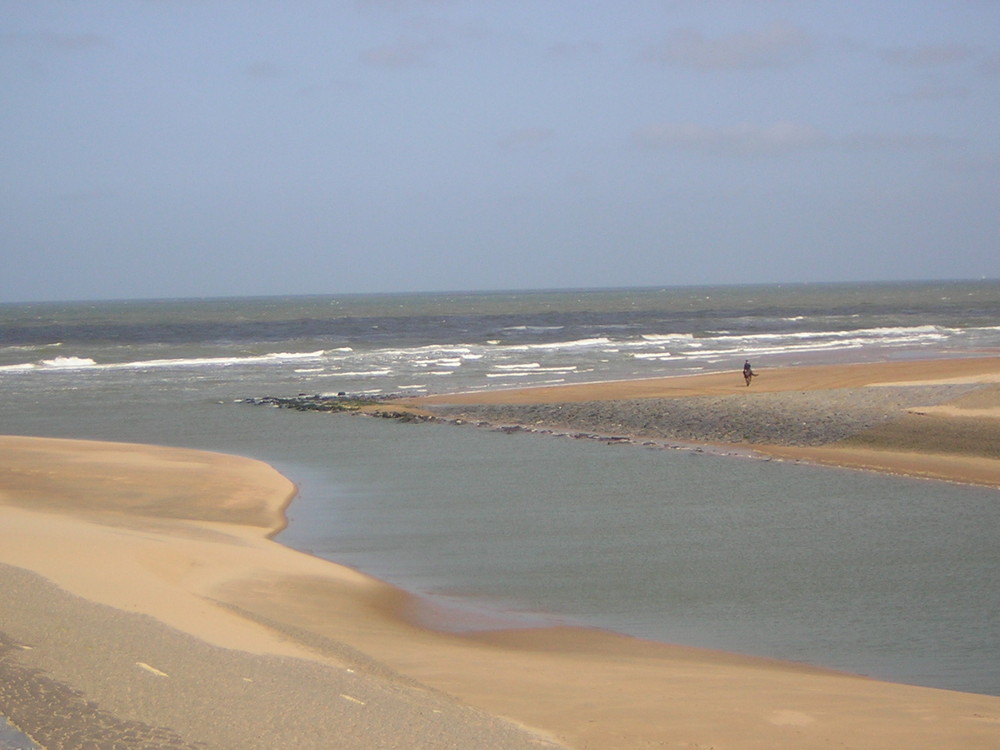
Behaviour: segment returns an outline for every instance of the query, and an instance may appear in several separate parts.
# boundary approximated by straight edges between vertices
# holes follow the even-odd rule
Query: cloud
[[[499,139],[498,144],[501,148],[507,150],[534,147],[549,142],[555,137],[555,133],[551,129],[543,128],[524,128],[512,131]]]
[[[1000,74],[1000,51],[988,55],[980,64],[979,68],[982,73],[989,75],[996,75]]]
[[[84,204],[109,198],[114,197],[113,193],[109,189],[93,187],[59,193],[53,197],[58,201],[65,204]]]
[[[112,42],[106,37],[91,33],[70,34],[43,31],[39,32],[0,34],[0,45],[21,45],[55,51],[68,52],[101,48],[109,48],[113,46]]]
[[[603,48],[599,42],[588,40],[574,42],[557,42],[552,44],[548,47],[548,51],[551,56],[559,58],[565,58],[569,59],[583,57],[592,57],[601,53]]]
[[[941,137],[895,133],[883,134],[859,133],[836,137],[809,124],[780,121],[769,125],[742,124],[718,128],[688,123],[666,123],[653,125],[637,130],[633,135],[633,142],[640,147],[650,149],[674,149],[707,153],[747,156],[783,154],[821,148],[858,149],[919,148],[945,145],[949,142]]]
[[[905,133],[854,133],[830,141],[830,145],[837,147],[851,149],[879,150],[892,149],[920,149],[945,147],[957,143],[954,139],[933,135]]]
[[[783,67],[800,62],[810,54],[813,44],[808,35],[798,27],[782,24],[775,24],[763,30],[712,38],[707,38],[696,30],[680,29],[673,32],[663,43],[653,46],[647,51],[646,59],[664,64],[713,71]]]
[[[366,64],[377,67],[394,68],[422,67],[430,64],[430,52],[438,46],[429,42],[401,40],[394,43],[375,48],[368,49],[361,53],[360,58]]]
[[[819,146],[829,142],[829,136],[809,125],[784,121],[765,126],[743,124],[722,128],[716,128],[690,123],[666,123],[654,125],[636,131],[632,139],[637,145],[647,148],[671,148],[687,150],[744,154],[755,154],[784,152]]]
[[[355,4],[358,9],[363,11],[368,10],[387,10],[396,12],[420,10],[429,7],[442,7],[454,4],[454,0],[356,0]]]
[[[916,102],[930,102],[968,99],[971,91],[965,86],[950,86],[931,84],[927,84],[914,89],[899,98],[903,101]]]
[[[288,75],[288,71],[271,62],[265,61],[259,61],[248,65],[242,70],[246,75],[252,78],[263,79],[272,79],[284,77]]]
[[[973,51],[970,47],[960,44],[939,44],[913,47],[904,47],[888,48],[881,51],[879,55],[883,60],[892,64],[913,67],[938,66],[957,63],[970,59],[973,55]]]

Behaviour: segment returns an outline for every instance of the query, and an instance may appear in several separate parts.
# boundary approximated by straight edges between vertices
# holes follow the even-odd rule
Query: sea
[[[267,461],[298,484],[299,492],[278,542],[364,571],[420,595],[428,623],[455,630],[564,623],[603,628],[643,638],[797,661],[908,683],[1000,696],[1000,493],[993,489],[679,450],[663,450],[433,423],[415,423],[248,405],[245,398],[338,393],[384,397],[729,371],[738,383],[745,358],[760,372],[773,367],[928,359],[1000,353],[1000,281],[978,281],[518,291],[0,304],[0,433],[139,442],[230,452]]]

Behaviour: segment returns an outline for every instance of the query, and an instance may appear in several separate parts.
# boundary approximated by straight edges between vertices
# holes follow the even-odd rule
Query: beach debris
[[[352,696],[341,693],[340,697],[348,701],[350,701],[360,705],[366,705],[366,702]]]
[[[168,677],[170,676],[166,673],[144,662],[136,662],[136,665],[142,669],[154,675],[161,677]]]

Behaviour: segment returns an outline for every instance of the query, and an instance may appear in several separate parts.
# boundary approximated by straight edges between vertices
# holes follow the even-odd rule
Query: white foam
[[[509,331],[540,332],[563,330],[566,327],[561,325],[557,326],[541,326],[521,325],[519,326],[511,326],[505,327],[501,330]]]
[[[390,375],[394,372],[390,369],[378,369],[380,370],[358,371],[332,372],[323,374],[323,377],[381,377]]]
[[[435,344],[420,347],[376,350],[370,353],[373,357],[409,363],[431,363],[446,360],[457,360],[474,354],[467,345],[439,345]]]
[[[675,348],[674,354],[679,356],[706,357],[731,354],[737,351],[743,354],[774,354],[845,350],[875,345],[887,347],[900,346],[927,345],[947,339],[952,330],[929,325],[910,327],[882,327],[856,330],[742,334],[721,332],[716,336],[699,340],[691,351],[680,351]],[[704,348],[706,344],[713,345],[709,348]]]
[[[430,366],[447,367],[460,367],[462,364],[462,358],[441,358],[439,359],[426,359],[412,360],[407,363],[413,366],[424,367]]]
[[[92,359],[73,356],[58,356],[53,359],[40,361],[43,367],[66,369],[78,369],[92,367],[96,366],[96,362]]]
[[[0,366],[0,372],[23,372],[38,369],[38,365],[31,363],[21,363],[19,364]]]
[[[632,355],[635,359],[646,360],[665,360],[673,358],[673,355],[669,352],[652,352],[650,353],[636,353]]]
[[[290,361],[321,360],[326,352],[322,350],[311,352],[281,352],[240,357],[220,357],[157,359],[98,364],[94,359],[88,357],[68,356],[60,356],[35,363],[24,363],[2,367],[2,371],[29,370],[66,370],[87,369],[110,370],[131,370],[196,367],[224,367],[259,364],[279,363]]]
[[[494,365],[495,369],[508,371],[525,370],[531,370],[540,368],[541,364],[538,362],[531,362],[529,363],[507,364],[498,364]]]
[[[48,344],[22,345],[12,345],[0,347],[0,352],[22,352],[43,351],[52,348],[61,347],[63,342],[56,342]]]
[[[570,341],[556,342],[541,344],[530,344],[527,348],[534,349],[564,349],[583,348],[607,345],[611,343],[610,339],[603,337],[597,337]]]
[[[487,374],[488,377],[519,376],[530,375],[538,373],[566,373],[577,372],[578,365],[570,365],[543,367],[536,363],[531,363],[531,366],[505,365],[496,365],[497,369],[503,370],[503,372]]]
[[[311,352],[281,352],[264,355],[266,359],[300,359],[317,358],[322,356],[325,354],[325,350],[318,350]]]
[[[775,346],[760,345],[756,346],[742,346],[737,349],[721,349],[690,352],[679,356],[700,358],[718,356],[731,356],[737,351],[742,355],[754,355],[815,352],[822,351],[830,351],[860,348],[866,346],[869,342],[859,339],[827,342],[807,343],[795,345],[790,344]]]
[[[674,333],[672,334],[644,334],[640,337],[646,341],[655,342],[671,342],[673,341],[689,343],[694,340],[694,335],[689,333]]]

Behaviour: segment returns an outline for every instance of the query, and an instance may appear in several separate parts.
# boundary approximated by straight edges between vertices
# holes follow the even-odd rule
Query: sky
[[[1000,3],[990,0],[615,0],[0,0],[0,302],[348,293],[1000,278]]]

